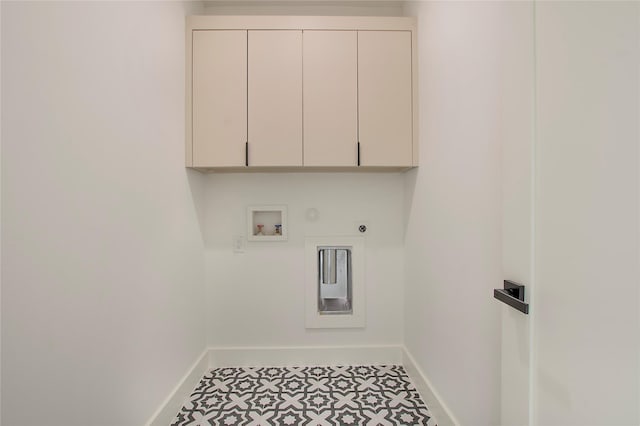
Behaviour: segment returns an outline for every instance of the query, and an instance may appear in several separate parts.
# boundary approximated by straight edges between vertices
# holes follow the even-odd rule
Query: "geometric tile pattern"
[[[435,426],[435,421],[402,366],[397,365],[379,366],[251,367],[217,368],[205,375],[175,419],[171,426],[259,426],[305,425],[338,426],[365,425],[369,426],[422,425]]]

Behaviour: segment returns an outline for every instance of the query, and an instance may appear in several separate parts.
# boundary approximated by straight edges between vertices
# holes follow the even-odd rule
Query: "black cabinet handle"
[[[245,145],[245,166],[248,166],[249,159],[248,148],[248,140]]]
[[[503,289],[494,289],[494,298],[495,298],[525,314],[528,314],[529,304],[524,302],[524,296],[525,286],[508,280],[504,280]]]
[[[360,142],[357,142],[357,166],[360,166]]]

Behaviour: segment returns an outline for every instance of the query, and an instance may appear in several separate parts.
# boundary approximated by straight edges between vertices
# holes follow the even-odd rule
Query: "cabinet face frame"
[[[417,31],[415,18],[405,17],[374,17],[322,16],[227,16],[195,15],[186,17],[186,35],[185,58],[186,62],[185,99],[186,124],[185,128],[186,142],[186,167],[194,167],[192,160],[192,62],[192,31],[212,29],[247,30],[329,30],[360,31],[373,30],[400,30],[411,31],[412,48],[412,142],[413,150],[412,167],[417,167],[419,155],[418,138],[418,100]],[[204,172],[218,172],[222,171],[231,172],[262,172],[271,170],[286,171],[307,171],[311,172],[326,171],[405,171],[408,167],[356,167],[280,167],[276,168],[264,167],[208,167],[195,169]]]

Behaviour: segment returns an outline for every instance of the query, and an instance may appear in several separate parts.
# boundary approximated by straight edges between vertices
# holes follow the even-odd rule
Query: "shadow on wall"
[[[186,175],[192,200],[197,217],[201,237],[204,242],[205,218],[205,185],[206,175],[195,170],[191,169],[185,168]]]
[[[411,213],[413,210],[414,196],[419,170],[419,168],[415,168],[406,172],[404,178],[404,197],[403,220],[403,242],[406,241],[407,234],[409,223],[411,217]]]

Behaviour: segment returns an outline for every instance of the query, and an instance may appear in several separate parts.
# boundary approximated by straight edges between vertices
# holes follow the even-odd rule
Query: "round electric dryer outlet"
[[[361,220],[355,222],[355,226],[356,234],[361,235],[366,235],[370,234],[371,230],[370,222],[367,220]]]

